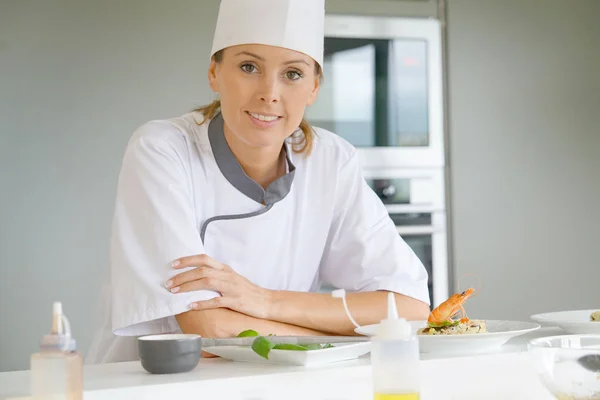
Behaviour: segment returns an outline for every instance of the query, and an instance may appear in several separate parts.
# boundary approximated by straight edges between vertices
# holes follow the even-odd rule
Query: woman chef
[[[324,0],[221,0],[208,74],[209,84],[221,101],[177,118],[147,122],[135,131],[126,149],[118,184],[110,252],[110,285],[106,290],[104,322],[88,354],[88,362],[123,361],[137,359],[135,336],[173,332],[196,333],[206,337],[229,337],[249,328],[265,334],[292,335],[353,334],[353,326],[346,315],[341,301],[328,294],[314,293],[322,283],[349,291],[347,298],[350,311],[359,324],[374,324],[385,316],[387,291],[395,292],[399,314],[409,319],[426,319],[429,311],[426,269],[398,234],[383,204],[363,179],[356,149],[330,131],[310,127],[303,119],[304,110],[317,98],[323,62],[324,24]]]

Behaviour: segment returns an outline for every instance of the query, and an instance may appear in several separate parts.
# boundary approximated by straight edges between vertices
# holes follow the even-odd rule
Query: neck
[[[250,147],[243,143],[238,141],[225,125],[224,132],[226,140],[232,152],[240,164],[245,173],[249,177],[265,189],[274,181],[286,173],[286,161],[285,152],[282,145],[277,147]]]

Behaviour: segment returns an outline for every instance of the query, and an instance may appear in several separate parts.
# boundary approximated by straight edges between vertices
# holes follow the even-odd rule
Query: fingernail
[[[180,265],[180,261],[178,260],[176,260],[172,262],[172,267],[176,267]]]
[[[196,303],[193,303],[189,305],[189,308],[194,309],[198,306],[197,305]]]
[[[173,283],[173,281],[172,280],[168,280],[166,283],[166,287],[169,288]]]
[[[172,294],[173,293],[177,293],[180,289],[180,287],[175,287],[171,289]]]

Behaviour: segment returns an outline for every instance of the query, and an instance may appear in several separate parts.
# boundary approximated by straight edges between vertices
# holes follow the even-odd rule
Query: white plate
[[[234,361],[264,363],[268,363],[294,365],[307,366],[355,359],[370,352],[371,348],[371,342],[360,342],[356,343],[343,343],[337,344],[333,343],[334,347],[325,349],[304,351],[286,350],[270,350],[268,360],[260,356],[253,351],[251,347],[243,346],[218,346],[203,348],[203,351]]]
[[[588,310],[564,311],[536,314],[531,316],[531,319],[544,325],[551,326],[558,326],[564,331],[569,334],[600,334],[600,322],[594,322],[590,321],[590,316],[592,312],[599,310],[600,309],[592,309]]]
[[[478,334],[448,335],[418,335],[420,351],[424,353],[473,353],[490,351],[498,348],[514,337],[534,331],[540,328],[540,324],[528,322],[497,320],[485,320],[486,324],[487,332]],[[377,325],[369,325],[354,329],[356,333],[368,336],[373,336]],[[425,327],[427,323],[426,321],[411,321],[411,326],[415,332],[420,328]]]

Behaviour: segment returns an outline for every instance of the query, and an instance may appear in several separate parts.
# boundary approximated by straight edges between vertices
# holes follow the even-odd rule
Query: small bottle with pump
[[[420,400],[420,358],[418,337],[407,320],[398,317],[394,295],[391,291],[388,295],[388,304],[387,319],[381,321],[372,340],[371,359],[373,379],[374,400]]]
[[[70,323],[63,313],[61,302],[55,302],[53,305],[52,330],[50,334],[44,336],[41,342],[39,352],[31,355],[31,398],[35,400],[83,400],[83,362],[81,354],[76,351],[76,341],[71,335]]]

